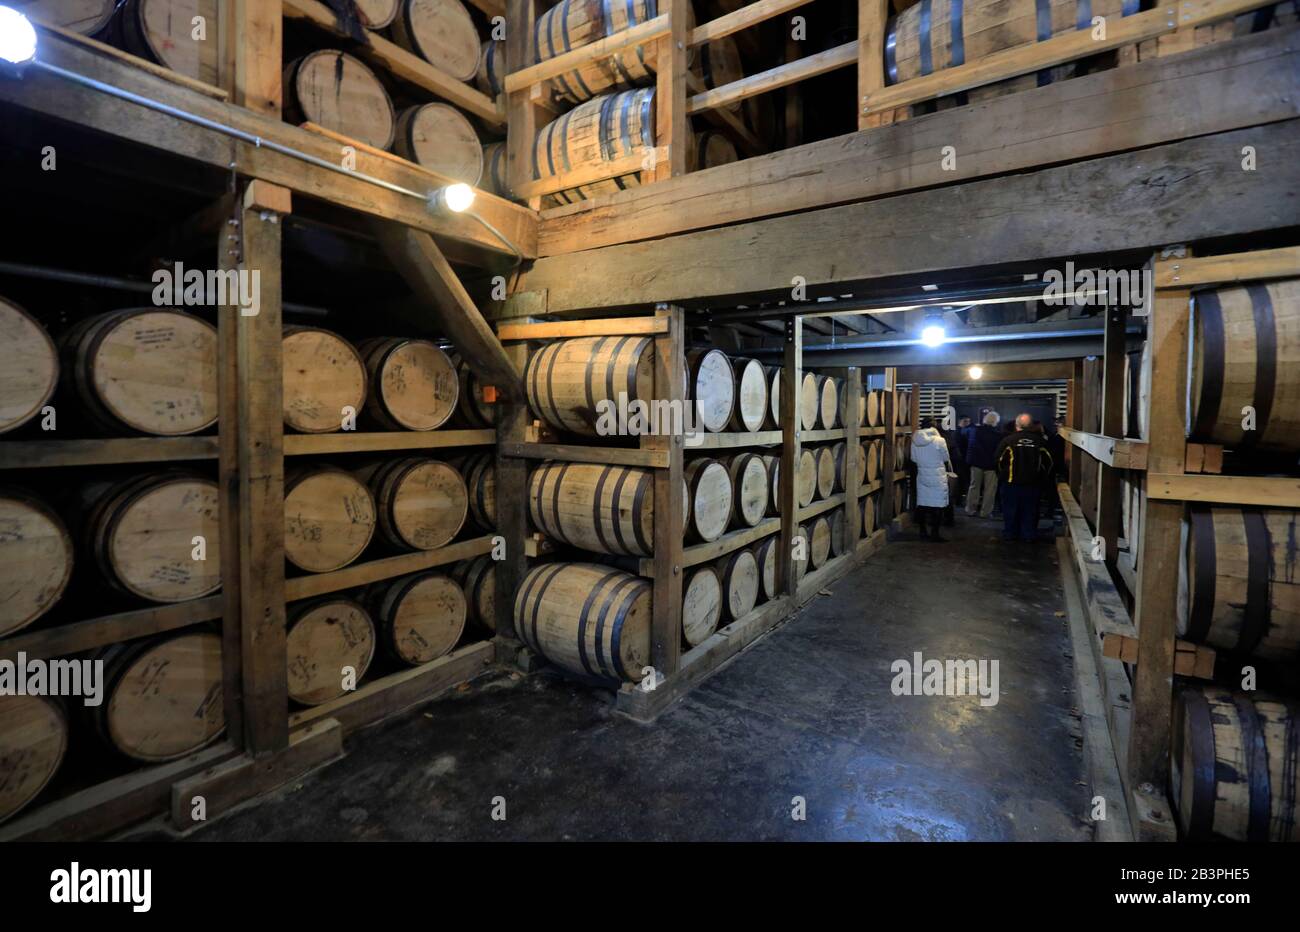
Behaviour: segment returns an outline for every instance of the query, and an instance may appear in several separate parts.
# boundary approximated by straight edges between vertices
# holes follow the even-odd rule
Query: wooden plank
[[[196,828],[206,821],[219,817],[252,798],[272,791],[318,767],[343,757],[343,730],[337,720],[325,718],[292,730],[286,749],[266,759],[256,759],[246,754],[229,759],[178,780],[171,786],[170,817],[172,826],[180,830]],[[194,818],[197,813],[203,814],[201,821]]]
[[[102,93],[33,68],[20,81],[0,81],[0,100],[110,135],[229,171],[233,162],[238,171],[365,214],[388,217],[444,238],[449,246],[463,247],[466,257],[510,255],[510,250],[472,218],[430,211],[423,201],[380,188],[350,174],[330,171],[274,150],[264,143],[274,142],[338,165],[342,157],[337,143],[228,102],[215,100],[124,63],[99,56],[76,45],[58,40],[44,43],[40,57],[51,64],[253,136],[263,141],[262,145],[235,140],[224,134]],[[506,200],[484,194],[475,200],[474,211],[509,237],[528,256],[536,253],[536,218],[533,213]],[[356,175],[364,174],[417,191],[429,188],[427,174],[358,151]]]
[[[885,85],[886,72],[884,59],[889,13],[888,0],[858,0],[858,42],[857,55],[858,125],[859,131],[891,121],[883,114],[872,114],[863,109]]]
[[[798,521],[802,523],[812,518],[838,507],[842,507],[847,499],[845,493],[840,492],[813,503],[798,510]]]
[[[524,276],[523,289],[546,289],[549,312],[639,305],[665,300],[706,301],[733,296],[788,297],[791,277],[801,275],[811,291],[819,285],[849,285],[877,278],[974,268],[1059,257],[1146,248],[1150,243],[1280,229],[1295,225],[1291,202],[1300,190],[1300,122],[1290,121],[962,185],[960,210],[954,211],[951,190],[927,190],[878,200],[681,235],[648,243],[634,243],[539,259]],[[1248,144],[1273,152],[1267,177],[1240,170],[1240,149]],[[1130,212],[1124,224],[1115,224],[1107,204],[1125,202]],[[935,230],[942,229],[943,249],[934,249]],[[1093,194],[1082,202],[1071,194],[1081,189]],[[1013,221],[1005,205],[1017,204]]]
[[[278,216],[264,209],[267,202],[283,203],[278,190],[256,180],[244,187],[239,236],[239,266],[241,274],[260,273],[260,310],[256,316],[245,316],[236,305],[221,308],[219,312],[235,318],[238,439],[237,479],[241,664],[244,711],[244,748],[256,757],[284,749],[289,742],[284,710],[288,701],[284,572],[283,405],[281,280],[281,224]]]
[[[643,452],[664,456],[666,465],[654,473],[653,581],[652,585],[651,660],[657,689],[661,675],[671,680],[678,671],[681,659],[683,579],[684,571],[683,539],[684,529],[680,520],[684,505],[684,474],[683,435],[657,433],[641,437]],[[656,308],[656,317],[669,321],[669,331],[654,338],[654,394],[656,399],[669,402],[670,406],[679,407],[685,403],[686,391],[684,366],[686,333],[685,312],[677,307]],[[674,0],[671,13],[675,16],[683,15],[682,4]]]
[[[69,655],[128,640],[178,630],[196,624],[221,618],[223,614],[222,595],[215,595],[186,602],[154,606],[28,631],[0,640],[0,660],[16,660],[19,651],[31,659],[45,659]]]
[[[743,158],[755,156],[767,151],[767,146],[760,142],[746,124],[741,116],[724,108],[711,110],[704,113],[704,118],[731,138]],[[686,76],[688,94],[700,93],[707,89],[701,77],[689,69]],[[566,205],[573,213],[580,212],[589,201]],[[559,211],[546,211],[543,216],[560,215]]]
[[[891,367],[886,369],[884,387],[881,395],[882,407],[882,423],[885,430],[883,441],[883,454],[881,468],[881,481],[886,487],[881,496],[880,513],[880,524],[887,529],[895,517],[894,506],[893,483],[899,477],[895,460],[895,445],[898,432],[896,412],[897,397],[896,392],[897,370]]]
[[[564,461],[664,468],[668,467],[668,456],[663,450],[619,448],[546,443],[506,442],[502,447],[503,455],[531,459],[555,459]]]
[[[1156,288],[1187,288],[1206,285],[1235,283],[1262,279],[1300,276],[1300,247],[1285,247],[1217,256],[1194,258],[1184,258],[1160,264],[1157,269]]]
[[[666,151],[666,158],[656,159],[653,175],[655,181],[659,181],[683,175],[687,172],[687,157],[692,129],[688,119],[686,80],[687,68],[687,40],[692,20],[692,14],[689,0],[668,0],[670,32],[658,40],[658,47],[655,104],[656,112],[656,148]]]
[[[374,32],[369,32],[366,45],[352,44],[349,49],[372,65],[376,65],[398,78],[407,81],[477,117],[492,128],[500,129],[506,126],[505,116],[491,98],[466,83],[452,77],[434,65]],[[346,32],[339,28],[334,12],[318,0],[283,0],[284,16],[309,22],[341,38],[349,38]]]
[[[495,387],[499,395],[515,401],[523,400],[523,386],[519,375],[490,325],[486,322],[443,253],[429,234],[394,222],[371,218],[370,227],[387,256],[408,286],[430,311],[430,321],[441,335],[449,338],[483,381]]]
[[[780,380],[780,426],[784,436],[778,477],[780,522],[778,549],[776,555],[776,584],[778,593],[793,600],[797,593],[798,582],[794,570],[793,548],[798,528],[798,465],[801,453],[800,407],[802,371],[802,319],[798,317],[786,320],[784,351]]]
[[[1109,637],[1133,637],[1136,633],[1125,603],[1107,572],[1105,562],[1092,559],[1092,532],[1080,507],[1066,484],[1058,484],[1066,526],[1071,544],[1071,554],[1075,564],[1093,636],[1099,638]]]
[[[1040,42],[1025,44],[987,55],[958,66],[944,69],[878,90],[863,102],[862,110],[866,113],[884,111],[952,94],[1016,76],[1028,74],[1066,62],[1108,51],[1173,32],[1228,18],[1269,5],[1267,0],[1178,0],[1176,18],[1167,7],[1108,20],[1104,38],[1098,38],[1091,29],[1063,32]]]
[[[233,20],[232,37],[235,45],[233,63],[234,103],[259,113],[277,118],[281,116],[283,99],[282,78],[283,66],[283,10],[281,0],[233,0],[230,14]]]
[[[1128,403],[1125,379],[1127,368],[1127,335],[1128,311],[1126,307],[1116,304],[1105,309],[1102,389],[1101,434],[1111,437],[1123,434],[1125,409]],[[1118,554],[1118,540],[1122,532],[1122,495],[1119,468],[1104,461],[1100,468],[1096,522],[1097,533],[1103,540],[1107,560],[1113,563]]]
[[[457,542],[434,550],[412,552],[360,563],[331,572],[298,576],[285,581],[284,599],[291,602],[324,594],[362,586],[378,581],[397,577],[449,564],[490,552],[492,548],[492,536],[488,535]]]
[[[753,432],[728,432],[714,433],[698,431],[687,437],[686,446],[693,450],[716,449],[731,449],[754,446],[774,446],[782,443],[782,432],[778,430]]]
[[[364,683],[353,692],[324,704],[294,712],[290,718],[291,725],[296,728],[323,720],[337,720],[342,727],[344,736],[435,698],[449,688],[470,680],[487,669],[495,655],[491,641],[481,641],[459,647],[450,653],[429,663],[392,674]]]
[[[626,318],[606,318],[587,320],[544,322],[521,324],[498,324],[497,329],[498,338],[503,342],[514,341],[541,340],[590,336],[655,335],[668,333],[667,318],[651,317],[630,317]]]
[[[570,171],[557,173],[537,180],[528,180],[512,186],[512,190],[518,198],[533,198],[608,179],[641,172],[647,163],[658,164],[667,158],[668,149],[659,146],[651,156],[638,151],[612,160],[595,162],[581,166]]]
[[[687,103],[687,112],[692,115],[722,107],[857,63],[858,41],[853,41],[764,71],[690,97]]]
[[[731,531],[713,541],[694,544],[683,549],[682,554],[681,567],[686,568],[713,561],[738,549],[749,546],[763,538],[779,532],[781,521],[779,517],[768,517],[755,526]],[[638,562],[638,571],[640,575],[653,578],[655,574],[654,558],[641,558]]]
[[[1204,679],[1213,679],[1216,652],[1213,648],[1178,639],[1175,644],[1174,667],[1174,675]],[[1102,645],[1103,655],[1131,665],[1139,664],[1139,641],[1136,636],[1108,633],[1102,635]]]
[[[496,441],[495,429],[451,429],[427,431],[360,432],[342,432],[327,434],[289,434],[284,437],[284,456],[315,455],[357,452],[377,452],[411,450],[425,450],[455,447],[493,445]]]
[[[525,185],[535,181],[532,167],[534,148],[538,132],[547,122],[548,116],[545,109],[535,104],[527,91],[505,93],[507,114],[507,182],[514,196],[527,199],[529,206],[535,208],[540,206],[540,195],[523,194]],[[537,63],[537,51],[532,39],[535,34],[536,19],[540,14],[540,0],[506,0],[508,29],[506,36],[507,61],[517,68],[524,68]]]
[[[1270,477],[1166,474],[1147,472],[1147,495],[1152,500],[1164,502],[1203,502],[1279,508],[1300,508],[1300,478],[1288,477]]]
[[[688,45],[692,47],[719,39],[755,25],[807,4],[811,0],[758,0],[744,4],[733,11],[694,28],[689,34]]]
[[[657,40],[671,33],[670,14],[664,13],[654,18],[552,57],[536,64],[506,74],[504,86],[507,93],[525,91],[535,85],[564,74],[596,60],[608,58],[626,49]]]
[[[522,458],[508,455],[506,449],[509,444],[523,442],[530,415],[529,406],[522,401],[507,402],[498,406],[496,423],[497,445],[495,453],[496,497],[496,532],[504,542],[506,559],[497,562],[494,573],[496,624],[496,640],[517,650],[523,646],[516,639],[514,612],[515,596],[529,568],[528,557],[527,538],[529,528],[527,506],[529,464]],[[528,348],[524,342],[504,347],[513,367],[522,376],[527,364]]]
[[[98,839],[167,812],[170,799],[171,786],[177,781],[238,755],[241,751],[228,741],[224,741],[177,761],[145,768],[105,781],[43,806],[0,827],[0,841],[67,841],[84,842]]]
[[[1071,161],[1294,117],[1300,113],[1300,98],[1295,91],[1300,60],[1293,29],[1279,29],[1214,45],[1175,58],[1150,60],[1132,67],[1113,69],[874,130],[832,138],[661,183],[594,198],[566,216],[545,215],[539,248],[543,255],[555,255],[821,207]],[[955,170],[946,172],[934,152],[961,139]],[[1181,101],[1178,109],[1161,105],[1170,98]]]
[[[845,428],[846,434],[844,494],[846,503],[844,530],[844,548],[846,552],[854,552],[861,534],[862,510],[859,504],[860,491],[858,466],[862,453],[861,442],[858,438],[857,414],[863,394],[862,371],[857,367],[848,367],[844,373],[846,392],[844,411],[849,414]],[[862,477],[865,484],[865,470]]]
[[[1128,754],[1128,785],[1132,792],[1147,784],[1157,788],[1165,786],[1170,744],[1173,663],[1183,514],[1183,503],[1150,499],[1151,473],[1178,474],[1185,460],[1186,413],[1182,404],[1156,403],[1157,399],[1174,399],[1186,397],[1190,292],[1179,290],[1158,292],[1151,304],[1148,326],[1148,347],[1151,363],[1151,382],[1148,403],[1149,471],[1145,480],[1147,492],[1138,551],[1137,582],[1133,614],[1143,663],[1135,669],[1133,683],[1133,715]],[[1145,829],[1135,824],[1135,831],[1140,837]]]
[[[214,436],[184,436],[180,437],[142,437],[68,440],[6,440],[0,447],[0,469],[34,469],[71,466],[84,466],[213,459],[218,456],[218,438]]]

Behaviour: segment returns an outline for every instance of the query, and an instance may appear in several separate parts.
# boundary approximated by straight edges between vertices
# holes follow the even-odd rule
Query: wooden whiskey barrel
[[[724,36],[699,46],[693,67],[706,89],[713,90],[742,79],[745,75],[739,51],[735,41],[731,36]],[[734,113],[740,113],[742,101],[737,101],[722,108]]]
[[[693,349],[687,351],[686,358],[690,382],[688,394],[694,404],[698,425],[711,432],[718,432],[726,429],[732,417],[736,398],[736,377],[730,361],[724,353],[716,349]]]
[[[818,465],[818,458],[814,451],[805,447],[800,450],[799,467],[797,481],[797,499],[800,507],[806,507],[817,498],[819,472]]]
[[[794,580],[796,587],[806,574],[809,567],[811,547],[811,540],[808,525],[798,525],[793,538],[794,556],[792,564]],[[798,556],[802,551],[802,557]]]
[[[286,641],[288,694],[290,699],[302,705],[315,706],[346,695],[345,674],[353,684],[360,684],[373,659],[376,639],[375,625],[364,607],[353,599],[330,596],[289,605]]]
[[[838,470],[833,449],[831,445],[822,445],[815,449],[817,495],[817,499],[826,499],[834,492]]]
[[[610,567],[585,563],[553,563],[536,566],[526,575],[517,592],[514,605],[515,629],[521,641],[556,665],[571,672],[610,681],[639,681],[650,660],[650,632],[652,612],[652,593],[650,581]]]
[[[706,130],[695,134],[692,138],[690,161],[693,171],[702,170],[732,163],[738,161],[740,157],[734,144],[729,138],[717,131]]]
[[[19,695],[0,695],[0,774],[5,775],[0,781],[0,824],[17,813],[38,796],[58,770],[66,754],[68,738],[68,719],[58,701],[46,697]]]
[[[213,86],[221,86],[224,73],[225,45],[223,41],[225,28],[224,12],[221,0],[185,0],[184,4],[171,0],[125,0],[114,27],[115,35],[121,45],[135,55],[160,64],[175,72]],[[195,26],[193,19],[200,15],[205,21],[205,38],[195,39]]]
[[[834,491],[847,491],[847,444],[843,441],[839,441],[830,446],[835,467]],[[860,454],[856,459],[855,470],[857,474],[857,483],[861,485],[865,477],[865,461]]]
[[[812,430],[816,428],[820,411],[821,389],[821,381],[824,377],[812,372],[804,372],[801,383],[800,406],[800,420],[803,430]]]
[[[427,571],[375,584],[367,590],[363,601],[370,613],[385,653],[393,659],[410,667],[430,662],[450,652],[460,640],[465,628],[468,609],[466,595],[456,580],[439,572]]]
[[[769,402],[767,415],[763,429],[772,430],[780,429],[780,399],[781,369],[777,367],[765,367],[769,381]]]
[[[453,180],[477,187],[483,175],[483,149],[475,128],[466,116],[450,105],[433,102],[409,106],[397,115],[394,133],[393,152],[407,160]]]
[[[57,348],[41,325],[16,304],[0,298],[0,434],[18,428],[38,414],[51,398],[58,384],[60,370]]]
[[[120,434],[123,430],[165,436],[189,435],[209,428],[217,421],[217,331],[211,324],[191,314],[164,308],[126,309],[87,318],[66,333],[61,342],[65,357],[64,372],[89,416],[102,429]]]
[[[720,558],[716,565],[722,588],[722,599],[725,619],[732,621],[742,618],[755,608],[762,583],[760,569],[755,555],[751,550],[742,548]]]
[[[901,481],[893,483],[894,492],[893,513],[894,517],[900,516],[904,513],[907,500],[906,482]]]
[[[464,525],[469,510],[469,497],[465,481],[457,470],[447,463],[425,457],[408,457],[370,463],[356,470],[355,476],[368,487],[375,501],[378,529],[381,536],[391,546],[405,550],[434,550],[452,541]]]
[[[778,515],[780,510],[780,490],[779,481],[780,457],[769,454],[759,454],[764,464],[767,473],[769,492],[769,501],[766,514],[770,516]]]
[[[282,343],[284,420],[287,426],[302,433],[323,433],[341,430],[347,413],[360,414],[365,405],[367,394],[367,372],[365,363],[355,348],[339,335],[319,328],[286,326]]]
[[[347,471],[333,466],[296,466],[285,474],[285,557],[297,568],[314,573],[334,571],[354,562],[369,544],[376,526],[376,509],[373,497],[364,483]]]
[[[1172,781],[1180,825],[1187,840],[1203,840],[1216,836],[1238,841],[1300,841],[1300,814],[1295,806],[1300,792],[1300,705],[1293,701],[1229,691],[1213,684],[1186,686],[1177,694],[1173,725]]]
[[[461,586],[467,601],[467,620],[494,634],[496,630],[495,599],[495,564],[490,555],[484,554],[469,560],[459,561],[450,568],[451,575]]]
[[[754,359],[736,358],[731,361],[734,377],[734,405],[729,428],[736,431],[755,432],[761,430],[768,411],[768,377],[761,363]]]
[[[683,584],[683,599],[682,624],[683,638],[687,646],[692,647],[699,645],[709,638],[717,628],[721,620],[723,596],[722,586],[718,572],[710,565],[692,567]]]
[[[690,501],[689,536],[704,541],[716,540],[727,530],[732,510],[733,493],[730,475],[726,467],[719,461],[707,458],[697,458],[686,464],[685,473]]]
[[[847,550],[847,533],[845,513],[844,508],[836,508],[829,514],[830,536],[830,551],[832,556],[840,556]]]
[[[525,369],[524,380],[529,403],[535,415],[556,429],[596,437],[602,402],[617,411],[620,394],[625,394],[627,403],[653,400],[654,347],[651,338],[607,337],[586,337],[552,342],[531,357]]]
[[[510,197],[510,188],[508,182],[507,155],[505,143],[501,142],[495,142],[483,145],[483,172],[479,187],[483,190],[501,197]]]
[[[220,588],[220,536],[217,482],[200,475],[178,470],[146,474],[108,485],[87,497],[92,499],[86,527],[89,556],[107,582],[121,592],[155,602],[174,603],[209,595]],[[196,537],[202,537],[205,560],[195,560]]]
[[[454,414],[454,423],[461,427],[473,429],[480,429],[492,427],[496,424],[496,406],[485,401],[482,382],[466,361],[453,352],[449,357],[455,366],[459,387],[456,407]]]
[[[910,391],[898,391],[896,394],[895,406],[896,426],[909,426],[911,409],[911,395]]]
[[[504,92],[504,77],[508,70],[506,64],[506,41],[490,39],[482,42],[474,82],[476,87],[482,92],[495,99]]]
[[[42,616],[62,597],[72,573],[75,549],[64,523],[54,511],[36,498],[16,489],[0,487],[0,637],[19,631]]]
[[[190,755],[216,740],[225,731],[220,634],[204,630],[173,634],[110,646],[95,653],[95,659],[103,662],[104,703],[89,710],[92,726],[102,741],[133,760],[154,763],[169,761]]]
[[[869,537],[875,532],[878,518],[879,498],[879,493],[871,493],[863,498],[862,509],[862,532],[864,537]]]
[[[374,30],[384,29],[390,26],[394,20],[400,8],[400,0],[355,0],[355,6],[363,25],[367,28]]]
[[[539,131],[534,147],[532,168],[534,179],[539,180],[582,168],[620,160],[633,155],[648,155],[655,147],[655,89],[651,87],[602,96],[582,104],[555,120]],[[615,192],[640,183],[635,172],[627,175],[583,185],[557,193],[555,199],[560,203],[573,203],[599,194]]]
[[[1246,655],[1287,662],[1300,659],[1300,576],[1297,572],[1297,542],[1300,538],[1300,511],[1194,504],[1189,505],[1189,527],[1185,560],[1187,588],[1186,613],[1180,612],[1179,634],[1187,640]]]
[[[32,0],[18,4],[21,12],[35,20],[58,26],[85,36],[91,36],[104,31],[109,24],[117,5],[117,0]],[[0,819],[4,810],[0,807]]]
[[[779,535],[773,534],[760,541],[754,548],[755,561],[760,571],[761,592],[765,601],[777,598],[776,565],[776,555],[779,542]]]
[[[649,556],[653,554],[654,528],[654,471],[647,468],[547,461],[532,472],[529,483],[528,501],[530,517],[534,526],[549,537],[589,551],[628,556]]]
[[[808,526],[809,540],[808,551],[810,568],[814,570],[818,569],[826,563],[829,558],[831,547],[831,528],[829,520],[826,515],[822,514],[815,517]]]
[[[1093,16],[1118,19],[1121,14],[1121,0],[1092,0],[1085,4],[1069,0],[930,0],[909,7],[890,19],[885,36],[886,80],[892,84],[965,63],[972,63],[999,51],[1049,38],[1054,35],[1078,29],[1091,29]]]
[[[882,393],[878,390],[865,391],[865,426],[875,427],[883,425],[883,402]]]
[[[628,0],[622,3],[610,3],[605,0],[566,0],[540,15],[536,20],[533,46],[539,61],[544,61],[652,19],[656,14],[655,0]],[[580,67],[550,80],[547,84],[561,100],[571,103],[586,101],[605,91],[648,83],[652,80],[657,57],[658,41],[652,42],[586,63]]]
[[[439,69],[457,80],[468,82],[474,78],[479,63],[480,45],[478,33],[469,12],[460,0],[403,0],[402,6],[391,27],[393,38],[399,45],[436,65]]]
[[[460,462],[459,468],[468,488],[470,515],[479,528],[485,531],[493,531],[496,527],[495,488],[495,453],[485,452],[471,455]]]
[[[722,463],[726,467],[731,480],[733,504],[733,524],[738,527],[754,527],[765,517],[771,499],[768,466],[759,455],[751,452],[742,452],[723,459]]]
[[[1194,296],[1194,333],[1190,387],[1192,401],[1191,438],[1198,441],[1222,444],[1236,449],[1293,455],[1300,452],[1300,278],[1198,292]],[[1252,406],[1255,412],[1255,430],[1243,429],[1243,407]]]
[[[290,123],[309,122],[375,148],[388,149],[393,143],[396,119],[392,100],[376,74],[358,59],[341,51],[326,49],[312,52],[289,64],[284,74],[285,118]]]
[[[861,445],[861,458],[865,467],[864,477],[866,482],[873,483],[879,479],[881,472],[881,462],[883,446],[883,441],[865,441]]]
[[[833,429],[840,426],[839,413],[839,399],[842,380],[830,377],[820,376],[819,397],[818,426],[823,429]]]
[[[368,375],[365,411],[387,430],[433,430],[445,424],[456,409],[460,393],[459,375],[449,356],[430,340],[399,338],[375,338],[361,343],[357,348]]]

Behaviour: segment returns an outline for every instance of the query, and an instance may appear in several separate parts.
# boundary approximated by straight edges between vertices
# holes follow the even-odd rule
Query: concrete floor
[[[1000,524],[961,517],[948,545],[920,542],[914,529],[726,666],[649,727],[615,716],[610,695],[548,676],[495,675],[348,740],[348,757],[195,833],[198,840],[1089,840],[1086,799],[1067,626],[1054,546],[996,542]],[[925,658],[998,659],[1000,703],[982,708],[977,697],[893,696],[890,663],[920,651]],[[806,799],[806,821],[791,818],[794,796]],[[493,797],[505,797],[506,820],[492,820]]]

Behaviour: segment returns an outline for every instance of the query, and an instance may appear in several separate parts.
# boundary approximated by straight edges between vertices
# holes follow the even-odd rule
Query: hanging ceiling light
[[[924,327],[921,333],[921,342],[925,345],[931,347],[937,347],[943,344],[946,339],[946,332],[944,327],[937,322],[933,322]]]
[[[0,63],[16,67],[22,66],[34,60],[37,49],[37,32],[26,16],[11,7],[0,5]]]

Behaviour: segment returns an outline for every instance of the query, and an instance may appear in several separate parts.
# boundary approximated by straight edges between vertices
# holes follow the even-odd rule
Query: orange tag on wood
[[[483,401],[486,403],[496,403],[497,399],[497,391],[494,385],[483,385],[482,390]]]

